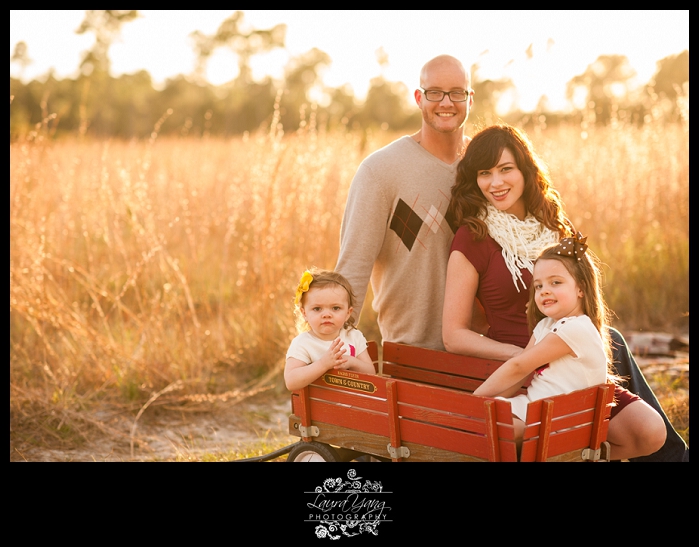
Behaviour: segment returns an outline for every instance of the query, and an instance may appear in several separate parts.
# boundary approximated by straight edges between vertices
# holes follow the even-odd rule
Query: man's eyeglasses
[[[429,101],[434,102],[438,102],[442,101],[445,95],[449,96],[450,100],[453,102],[463,102],[467,100],[470,94],[471,90],[457,90],[448,92],[440,90],[426,90],[421,88],[424,94],[425,98]]]

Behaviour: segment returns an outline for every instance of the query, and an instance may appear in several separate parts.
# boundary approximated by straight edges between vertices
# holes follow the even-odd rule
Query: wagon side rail
[[[563,395],[547,398],[529,403],[528,408],[520,461],[610,461],[609,445],[606,441],[614,393],[614,385],[609,383],[587,388]]]
[[[382,373],[392,377],[416,381],[424,383],[457,389],[471,393],[504,362],[502,361],[478,358],[455,354],[444,351],[422,348],[390,342],[383,342],[383,352]],[[530,382],[530,376],[523,382],[521,392],[523,393]]]
[[[292,394],[292,414],[289,420],[289,432],[308,441],[313,440],[398,461],[517,461],[511,406],[508,401],[474,396],[471,392],[502,362],[469,358],[438,351],[384,342],[382,363],[378,362],[378,346],[372,341],[368,347],[376,368],[384,373],[375,376],[349,371],[330,371],[305,388]],[[602,385],[529,404],[520,461],[605,461],[609,454],[606,438],[613,393],[613,385]]]
[[[292,415],[289,422],[289,432],[307,441],[314,440],[351,450],[389,458],[394,461],[485,461],[516,460],[514,445],[503,453],[499,439],[500,430],[496,421],[495,400],[475,397],[469,393],[410,381],[347,371],[334,371],[325,375],[292,395]]]
[[[605,384],[535,402],[529,405],[521,457],[521,461],[608,461],[609,446],[606,439],[613,395],[613,385]],[[501,361],[476,358],[389,342],[384,342],[383,347],[383,372],[397,378],[408,378],[414,380],[472,392],[501,365]],[[515,443],[510,402],[495,400],[496,421],[499,429],[500,450],[502,454],[511,454]],[[523,383],[519,393],[524,392],[531,381],[532,374]]]

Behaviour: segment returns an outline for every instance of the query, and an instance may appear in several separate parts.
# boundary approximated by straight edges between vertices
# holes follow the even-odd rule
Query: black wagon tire
[[[342,460],[334,448],[326,444],[313,441],[311,442],[299,442],[292,448],[288,455],[287,462],[336,462]]]

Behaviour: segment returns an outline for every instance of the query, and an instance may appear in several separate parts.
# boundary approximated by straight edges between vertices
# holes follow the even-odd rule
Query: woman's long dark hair
[[[534,151],[532,144],[523,132],[507,124],[498,124],[486,128],[477,133],[468,145],[464,156],[457,166],[456,182],[451,190],[451,198],[447,215],[454,229],[466,224],[476,235],[477,239],[483,239],[487,234],[487,227],[481,218],[485,218],[487,201],[477,183],[477,174],[479,170],[490,169],[497,164],[505,147],[514,155],[517,166],[524,176],[524,190],[523,195],[526,211],[550,229],[559,232],[561,237],[570,237],[574,232],[574,228],[563,212],[563,204],[559,194],[552,186],[547,167]]]

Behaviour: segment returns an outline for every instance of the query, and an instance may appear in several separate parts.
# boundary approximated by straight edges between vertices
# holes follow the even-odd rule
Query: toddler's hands
[[[332,368],[339,369],[346,365],[347,360],[345,356],[344,344],[339,337],[331,343],[330,348],[323,358],[326,362],[327,370]]]
[[[348,370],[352,368],[352,359],[357,359],[353,357],[350,357],[348,352],[345,350],[343,345],[343,356],[342,360],[343,362],[333,367],[338,370]]]

